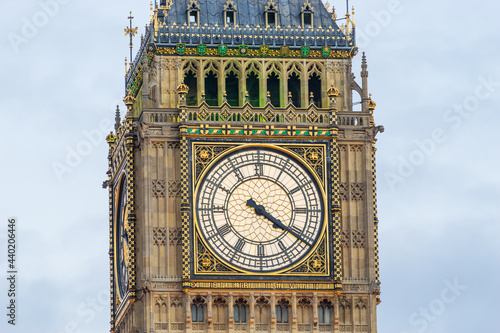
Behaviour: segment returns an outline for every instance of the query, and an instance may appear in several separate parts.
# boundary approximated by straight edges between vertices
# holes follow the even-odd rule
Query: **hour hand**
[[[257,215],[261,215],[268,219],[269,221],[273,222],[273,227],[276,228],[280,228],[285,231],[291,234],[309,246],[311,246],[311,244],[305,240],[298,234],[286,226],[279,220],[273,217],[271,214],[267,213],[262,205],[257,205],[255,201],[253,199],[249,199],[248,201],[247,199],[247,206],[250,207],[254,208],[255,212]]]

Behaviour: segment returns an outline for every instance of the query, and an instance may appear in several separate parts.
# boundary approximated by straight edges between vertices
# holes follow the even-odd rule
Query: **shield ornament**
[[[218,51],[219,55],[221,55],[222,56],[227,54],[228,47],[226,46],[228,45],[219,45],[218,47]]]
[[[243,56],[246,56],[248,53],[248,45],[240,45],[239,48],[239,54]]]
[[[207,49],[207,45],[205,44],[199,44],[197,48],[197,51],[199,55],[204,55],[206,53]]]
[[[186,49],[186,47],[185,43],[180,43],[176,44],[176,52],[181,55],[185,53]]]
[[[280,55],[283,57],[287,57],[289,54],[289,46],[281,46],[280,49]]]
[[[328,57],[330,54],[330,50],[331,52],[330,46],[323,46],[322,49],[322,54],[324,57]]]
[[[310,46],[302,46],[301,48],[301,52],[302,56],[307,57],[310,53]]]
[[[357,55],[358,51],[358,48],[357,47],[353,47],[350,52],[350,57],[352,58]]]
[[[269,55],[269,46],[267,45],[261,45],[260,48],[260,54],[261,56],[265,56]]]

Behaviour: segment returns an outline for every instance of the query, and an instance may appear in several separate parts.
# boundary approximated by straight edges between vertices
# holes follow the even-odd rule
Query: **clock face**
[[[127,221],[128,212],[127,197],[126,177],[123,177],[119,190],[119,195],[116,214],[115,243],[117,258],[116,259],[116,274],[118,287],[121,298],[123,298],[128,290],[129,272],[128,264],[129,254],[129,245]]]
[[[323,229],[324,211],[323,195],[316,180],[304,165],[290,155],[280,150],[264,147],[252,147],[238,150],[221,157],[205,175],[198,188],[197,194],[196,211],[197,221],[201,236],[211,249],[223,261],[232,266],[244,271],[268,273],[283,270],[297,263],[314,248]]]

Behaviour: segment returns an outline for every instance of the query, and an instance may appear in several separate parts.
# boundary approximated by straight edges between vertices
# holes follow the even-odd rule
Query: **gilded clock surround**
[[[326,144],[313,144],[305,149],[298,144],[278,144],[274,145],[264,144],[247,144],[240,142],[219,145],[211,142],[207,143],[193,141],[191,149],[194,153],[192,171],[197,177],[198,182],[192,184],[193,193],[198,193],[199,181],[210,167],[216,163],[218,159],[239,150],[265,148],[278,150],[286,153],[303,163],[314,177],[317,183],[324,186],[325,182],[321,175],[326,175]],[[298,263],[277,272],[258,272],[258,276],[266,275],[272,278],[288,276],[311,276],[322,277],[329,276],[330,268],[329,260],[330,255],[326,249],[326,245],[328,241],[328,217],[325,213],[322,229],[320,233],[320,238],[306,257],[302,258]],[[194,257],[198,259],[194,260],[194,278],[198,275],[219,275],[223,273],[227,275],[243,275],[248,277],[256,273],[245,272],[221,261],[216,254],[211,252],[208,246],[197,234],[197,224],[196,219],[194,215],[193,224],[193,231],[188,234],[194,234]],[[323,206],[326,207],[327,203],[326,188],[321,187]],[[193,195],[193,202],[196,202],[196,195]],[[184,270],[192,270],[186,266]]]

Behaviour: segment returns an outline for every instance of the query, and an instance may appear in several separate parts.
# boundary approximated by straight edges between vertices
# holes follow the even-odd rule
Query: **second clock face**
[[[262,147],[252,147],[235,151],[219,159],[204,176],[198,189],[196,207],[198,226],[206,243],[219,258],[228,264],[244,271],[259,272],[274,272],[285,269],[297,263],[315,247],[323,227],[323,196],[317,182],[307,168],[290,155],[280,150]]]
[[[129,242],[127,228],[127,218],[128,214],[126,178],[124,176],[121,182],[116,214],[116,225],[117,223],[115,234],[116,251],[117,255],[116,270],[119,294],[123,299],[128,290],[129,274],[129,268],[128,264],[129,258]]]

